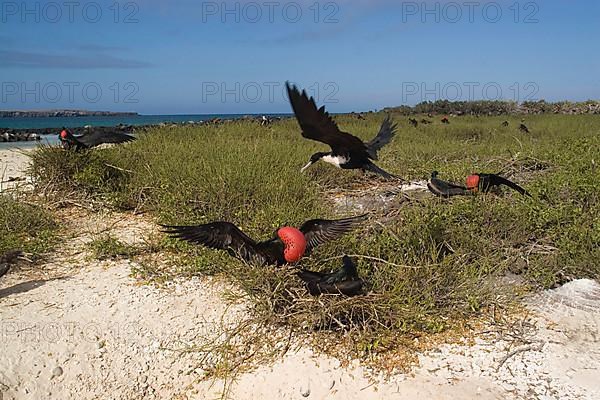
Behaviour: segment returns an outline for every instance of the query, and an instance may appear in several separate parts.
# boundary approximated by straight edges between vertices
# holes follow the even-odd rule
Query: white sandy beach
[[[32,150],[29,148],[24,149],[14,148],[9,149],[0,149],[0,191],[9,189],[23,184],[26,180],[26,169],[29,164],[29,159],[26,153]]]

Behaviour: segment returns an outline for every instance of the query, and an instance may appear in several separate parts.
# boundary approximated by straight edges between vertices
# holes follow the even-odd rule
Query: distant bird
[[[340,131],[337,125],[326,111],[324,106],[318,109],[314,99],[308,96],[304,90],[300,93],[298,89],[286,82],[286,86],[290,102],[298,122],[302,130],[302,136],[306,138],[324,143],[331,147],[332,152],[319,152],[312,155],[309,162],[301,169],[301,173],[311,165],[321,159],[343,169],[359,169],[379,174],[388,179],[395,177],[374,164],[371,160],[378,160],[377,152],[392,139],[395,133],[396,124],[393,124],[389,115],[384,120],[377,135],[370,142],[366,143],[351,134]]]
[[[513,182],[497,174],[476,173],[467,177],[466,183],[467,189],[473,191],[489,192],[494,187],[505,185],[525,196],[532,197],[525,189]]]
[[[264,115],[262,115],[260,121],[261,126],[267,126],[271,124],[272,123],[272,119],[271,118]]]
[[[502,126],[504,127],[508,127],[509,125],[509,121],[506,120],[502,122]]]
[[[431,124],[431,121],[428,120],[424,118],[424,120],[423,118],[420,122],[423,124]]]
[[[409,123],[414,127],[418,127],[418,122],[417,120],[413,118],[409,118]]]
[[[298,277],[305,283],[310,294],[314,296],[322,294],[340,294],[348,296],[354,296],[362,293],[363,281],[358,275],[356,266],[350,257],[346,255],[343,258],[343,266],[335,272],[329,273],[316,272],[303,269],[297,273]]]
[[[109,132],[93,131],[77,136],[73,135],[68,129],[63,128],[59,135],[59,138],[64,148],[69,149],[74,149],[77,151],[94,147],[106,143],[122,143],[135,140],[135,137],[133,136],[118,132]]]
[[[438,171],[433,171],[431,174],[431,178],[427,185],[428,189],[434,194],[441,197],[450,197],[460,195],[468,195],[473,193],[466,188],[467,187],[444,181],[438,178]]]
[[[257,242],[248,236],[232,223],[221,221],[192,226],[177,226],[163,225],[164,232],[173,237],[214,249],[227,250],[230,255],[254,264],[263,265],[280,265],[297,262],[305,255],[319,245],[339,237],[353,229],[366,218],[366,214],[360,216],[336,220],[314,219],[306,221],[299,229],[287,226],[277,229],[273,237],[265,241]]]
[[[443,117],[441,120],[442,123],[445,124],[450,124],[450,122],[448,118],[447,117]]]
[[[523,123],[521,123],[519,127],[519,130],[524,133],[530,133],[530,131],[528,127]]]
[[[4,275],[10,270],[11,266],[15,264],[20,259],[29,260],[25,258],[23,252],[19,250],[14,250],[6,253],[0,256],[0,278]]]

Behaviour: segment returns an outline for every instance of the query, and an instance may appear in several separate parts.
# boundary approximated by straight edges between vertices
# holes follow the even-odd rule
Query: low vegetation
[[[408,336],[445,331],[455,321],[479,314],[491,305],[504,306],[516,292],[503,283],[508,273],[522,277],[519,289],[548,288],[574,278],[600,278],[600,175],[597,150],[600,146],[600,116],[537,115],[525,117],[531,134],[519,132],[520,117],[452,117],[448,126],[433,118],[431,124],[411,127],[406,117],[395,114],[400,128],[394,141],[380,153],[379,166],[408,180],[424,180],[436,169],[442,178],[461,183],[470,172],[502,172],[527,188],[533,199],[509,192],[443,200],[428,194],[397,195],[387,210],[373,209],[365,227],[319,249],[301,263],[304,268],[319,270],[339,268],[342,254],[354,255],[360,273],[368,283],[368,295],[349,299],[336,296],[310,297],[289,268],[260,268],[249,266],[220,252],[165,239],[164,250],[185,253],[197,274],[217,274],[227,278],[241,289],[236,295],[251,303],[255,320],[300,331],[320,331],[348,341],[352,354],[372,354],[392,348]],[[220,219],[234,222],[252,237],[265,238],[283,224],[298,225],[308,218],[345,216],[360,213],[350,208],[342,210],[332,202],[331,192],[369,194],[381,181],[358,172],[344,171],[319,163],[300,175],[299,170],[312,153],[326,147],[301,138],[296,120],[287,119],[266,127],[247,121],[195,127],[157,128],[141,135],[135,143],[103,150],[76,153],[46,146],[33,153],[33,174],[37,188],[52,197],[80,196],[105,202],[115,208],[150,212],[164,224],[194,224]],[[349,115],[335,117],[342,129],[369,139],[376,133],[384,114],[367,114],[365,121]],[[120,254],[118,242],[98,247],[113,248],[107,255]],[[336,336],[352,330],[352,335]]]
[[[99,260],[115,259],[120,258],[129,258],[139,254],[141,249],[135,246],[124,243],[117,238],[109,234],[104,234],[91,241],[88,245],[89,249],[90,249],[92,258]]]
[[[45,211],[36,206],[22,203],[7,195],[0,195],[0,255],[12,250],[19,250],[37,256],[49,250],[55,240],[57,225],[49,214]]]
[[[600,114],[600,101],[589,100],[584,102],[570,102],[566,101],[553,103],[542,100],[536,101],[526,101],[520,104],[513,101],[492,100],[470,101],[458,101],[438,100],[433,102],[429,101],[425,101],[418,104],[413,107],[409,106],[390,107],[384,111],[393,112],[404,115],[427,114],[481,115],[485,116],[513,114],[519,115],[536,114],[567,114],[571,115],[590,114]]]

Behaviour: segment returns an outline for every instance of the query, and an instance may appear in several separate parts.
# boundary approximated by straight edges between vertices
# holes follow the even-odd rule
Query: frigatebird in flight
[[[362,293],[363,281],[358,275],[356,266],[351,258],[346,255],[343,258],[343,266],[335,272],[329,273],[316,272],[303,269],[297,273],[298,277],[305,282],[307,288],[310,294],[314,296],[321,294],[342,294],[348,296],[354,296]]]
[[[64,148],[69,149],[74,149],[77,151],[94,147],[104,143],[113,144],[128,142],[135,140],[135,137],[130,135],[118,132],[112,132],[92,131],[76,136],[71,133],[69,129],[63,128],[59,135],[59,138]]]
[[[251,238],[232,223],[221,221],[192,226],[179,226],[163,225],[163,231],[173,237],[214,249],[227,250],[230,255],[257,265],[280,265],[297,262],[306,254],[319,245],[339,237],[353,229],[366,218],[366,215],[335,220],[317,219],[308,220],[299,228],[287,226],[279,228],[271,239],[258,242]]]
[[[370,142],[365,143],[358,137],[340,130],[324,107],[317,108],[314,98],[308,96],[304,89],[301,93],[298,88],[286,82],[287,93],[296,118],[302,130],[302,137],[324,143],[330,146],[333,151],[327,152],[319,152],[312,155],[309,162],[301,170],[302,172],[320,159],[343,169],[359,169],[372,172],[381,175],[388,179],[395,177],[371,162],[378,159],[377,152],[393,138],[397,125],[393,124],[389,115],[384,120],[377,135]]]

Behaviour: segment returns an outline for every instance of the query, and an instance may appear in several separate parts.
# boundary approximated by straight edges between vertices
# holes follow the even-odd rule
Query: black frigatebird
[[[384,120],[377,135],[370,142],[365,143],[357,137],[345,132],[340,131],[337,125],[326,111],[324,106],[317,108],[314,98],[307,95],[305,90],[301,92],[295,87],[286,82],[286,86],[290,102],[297,120],[302,130],[302,136],[306,138],[324,143],[331,147],[332,152],[319,152],[312,155],[309,162],[300,170],[303,171],[318,160],[322,160],[344,169],[359,169],[379,174],[388,179],[395,177],[374,164],[371,160],[377,160],[377,152],[385,145],[390,142],[395,133],[396,124],[393,124],[389,115]]]
[[[418,121],[414,118],[409,118],[409,123],[414,127],[418,127]]]
[[[128,142],[135,140],[135,137],[127,134],[112,131],[110,132],[92,131],[76,136],[71,133],[69,129],[63,128],[59,135],[59,138],[65,149],[74,149],[77,151],[94,147],[104,143],[113,144]]]
[[[459,185],[442,180],[438,178],[438,171],[432,171],[431,178],[427,185],[428,189],[434,194],[441,197],[448,197],[460,195],[467,195],[472,193],[464,186]]]
[[[363,281],[358,275],[356,267],[352,259],[348,256],[344,254],[343,259],[343,266],[335,272],[329,273],[316,272],[303,269],[297,273],[298,277],[305,282],[307,288],[310,294],[314,296],[321,294],[342,294],[348,296],[354,296],[362,293]]]
[[[532,197],[527,191],[515,183],[497,174],[490,174],[478,173],[468,176],[466,180],[466,186],[451,183],[437,178],[439,172],[433,171],[428,186],[429,190],[436,195],[443,197],[449,197],[459,195],[470,195],[480,191],[486,193],[490,191],[494,187],[504,185],[509,187],[523,195]]]
[[[519,127],[519,130],[524,133],[530,133],[530,131],[528,127],[523,123],[521,123]]]
[[[232,223],[221,221],[192,226],[179,226],[163,225],[163,231],[173,237],[179,238],[192,243],[199,244],[215,249],[227,250],[230,255],[254,264],[262,265],[267,264],[281,265],[296,262],[303,256],[319,245],[339,237],[353,229],[366,218],[367,214],[359,216],[335,220],[316,219],[308,220],[298,229],[294,227],[287,226],[279,228],[271,239],[259,242],[251,238]]]
[[[474,191],[489,192],[493,187],[497,187],[501,185],[507,186],[525,196],[532,197],[526,190],[517,184],[497,174],[476,173],[468,176],[466,181],[468,190]]]

